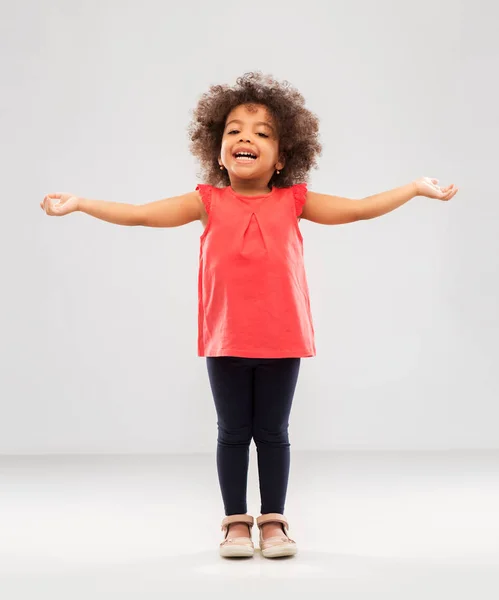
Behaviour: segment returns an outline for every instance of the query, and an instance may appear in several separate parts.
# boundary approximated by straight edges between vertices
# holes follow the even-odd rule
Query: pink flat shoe
[[[243,514],[226,516],[223,520],[221,528],[225,533],[225,539],[220,545],[220,555],[224,557],[251,557],[254,553],[254,545],[251,537],[229,537],[229,525],[236,523],[243,523],[249,526],[250,532],[254,524],[254,519],[251,515]]]
[[[257,517],[257,524],[259,529],[260,547],[262,555],[267,558],[271,558],[296,555],[297,551],[296,542],[288,537],[288,523],[286,519],[282,514],[274,513],[268,513]],[[270,537],[264,540],[262,536],[262,525],[271,522],[275,522],[280,523],[283,530],[283,535]]]

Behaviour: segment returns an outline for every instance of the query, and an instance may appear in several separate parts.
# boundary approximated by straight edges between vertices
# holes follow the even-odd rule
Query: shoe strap
[[[283,524],[286,535],[288,534],[289,525],[286,518],[282,514],[276,513],[268,513],[257,517],[257,525],[260,530],[262,525],[269,522],[277,522]]]
[[[253,528],[254,522],[254,517],[248,514],[237,514],[235,515],[230,515],[225,517],[222,522],[221,529],[223,531],[228,528],[229,525],[236,523],[243,523]]]

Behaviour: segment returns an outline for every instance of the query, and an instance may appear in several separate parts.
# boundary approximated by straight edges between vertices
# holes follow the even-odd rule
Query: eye
[[[256,135],[264,136],[262,137],[268,138],[269,136],[267,134],[260,132]],[[229,135],[233,133],[238,133],[238,130],[232,130],[228,132],[228,136]]]

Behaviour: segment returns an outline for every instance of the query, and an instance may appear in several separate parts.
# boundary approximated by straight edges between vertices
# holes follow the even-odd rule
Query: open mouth
[[[234,159],[239,163],[244,163],[248,164],[253,162],[257,160],[257,156],[253,154],[245,152],[241,152],[243,153],[237,153],[234,155]]]

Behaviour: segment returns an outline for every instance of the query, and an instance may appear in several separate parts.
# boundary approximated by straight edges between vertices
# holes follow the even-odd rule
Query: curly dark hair
[[[230,186],[230,179],[226,170],[221,171],[218,161],[226,118],[233,108],[242,104],[255,104],[264,105],[275,122],[279,141],[279,153],[285,157],[285,167],[278,176],[275,172],[268,184],[278,188],[289,187],[297,183],[306,182],[310,169],[317,166],[317,156],[321,156],[322,146],[318,141],[319,121],[316,115],[304,107],[305,101],[301,93],[287,81],[279,83],[269,75],[265,76],[259,71],[246,73],[237,79],[234,88],[227,85],[212,85],[207,92],[202,95],[195,109],[191,111],[193,118],[188,128],[190,143],[189,148],[191,152],[201,163],[203,181],[214,186]]]

